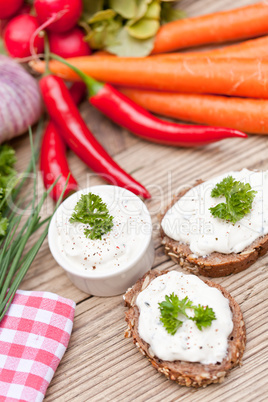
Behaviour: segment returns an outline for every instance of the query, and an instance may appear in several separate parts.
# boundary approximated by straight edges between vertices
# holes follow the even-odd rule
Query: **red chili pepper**
[[[204,145],[224,139],[234,137],[246,138],[247,135],[237,130],[228,128],[178,124],[162,120],[156,117],[127,97],[109,84],[105,84],[99,92],[89,98],[90,103],[108,117],[116,123],[143,138],[147,140],[168,145],[185,147],[200,146]]]
[[[70,95],[66,86],[61,78],[50,75],[46,75],[39,82],[44,101],[50,116],[69,147],[93,170],[110,183],[126,188],[136,194],[146,198],[151,198],[150,194],[145,188],[122,169],[110,156],[96,139],[87,127]]]
[[[246,134],[240,131],[234,129],[219,127],[213,127],[193,125],[185,125],[164,121],[154,116],[123,94],[110,85],[100,83],[87,75],[58,56],[52,54],[52,57],[67,65],[80,76],[87,86],[89,93],[89,99],[90,103],[115,122],[135,134],[147,140],[168,145],[172,145],[185,147],[194,146],[200,146],[227,138],[234,137],[247,138]]]
[[[48,189],[55,181],[58,178],[57,182],[50,193],[50,196],[56,201],[58,200],[66,184],[69,175],[68,183],[63,198],[65,198],[78,189],[78,185],[69,168],[66,156],[66,146],[64,141],[57,128],[51,120],[47,126],[42,141],[40,156],[40,170],[42,175],[45,188]],[[77,81],[71,88],[69,92],[74,102],[78,104],[81,100],[85,92],[85,84]]]

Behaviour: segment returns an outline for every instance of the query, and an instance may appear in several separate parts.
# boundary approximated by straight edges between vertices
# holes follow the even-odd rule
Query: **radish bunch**
[[[35,0],[33,5],[34,9],[30,16],[29,12],[32,10],[26,7],[27,5],[23,3],[23,0],[0,0],[0,20],[9,19],[4,31],[4,41],[6,49],[11,57],[22,58],[37,54],[43,53],[44,49],[44,34],[43,29],[47,31],[51,51],[65,58],[88,55],[92,52],[88,45],[83,39],[84,35],[82,31],[77,25],[78,20],[82,12],[82,0]]]

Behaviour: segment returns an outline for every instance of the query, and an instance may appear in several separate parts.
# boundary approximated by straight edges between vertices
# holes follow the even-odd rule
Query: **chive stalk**
[[[0,250],[0,323],[11,303],[20,284],[27,272],[48,233],[49,224],[52,218],[53,214],[46,218],[40,221],[40,212],[45,200],[56,184],[57,179],[47,191],[46,190],[36,206],[36,189],[37,185],[36,170],[36,157],[38,149],[33,143],[31,129],[30,131],[30,141],[32,154],[30,163],[25,171],[23,176],[12,194],[14,201],[19,201],[21,190],[26,179],[27,173],[31,172],[35,173],[34,179],[32,200],[27,205],[24,211],[31,205],[33,210],[26,221],[19,230],[19,226],[23,215],[18,215],[11,209],[8,203],[3,214],[8,217],[9,221],[6,236],[0,242],[1,249]],[[44,226],[44,229],[37,240],[29,251],[25,253],[25,247],[29,239],[37,230]],[[67,183],[55,207],[55,211],[62,199]]]

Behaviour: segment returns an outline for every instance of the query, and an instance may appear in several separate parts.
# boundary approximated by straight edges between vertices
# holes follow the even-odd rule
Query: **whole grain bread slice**
[[[268,250],[268,235],[260,237],[247,247],[240,253],[223,254],[216,252],[204,257],[195,257],[187,244],[181,243],[173,239],[166,235],[161,226],[160,233],[165,252],[173,261],[191,273],[208,277],[221,277],[240,272],[244,270],[254,263],[257,259],[265,254]],[[166,209],[163,215],[160,216],[161,222],[166,213],[176,202],[190,190],[189,188],[182,191],[176,196],[175,196],[170,204]],[[201,184],[201,179],[195,183],[195,186]]]
[[[133,341],[143,355],[145,355],[154,367],[168,378],[183,386],[191,386],[196,388],[200,387],[204,387],[212,383],[221,383],[232,368],[241,364],[241,360],[245,349],[246,339],[246,332],[242,314],[239,306],[229,293],[223,287],[208,280],[204,281],[208,286],[217,288],[229,301],[229,305],[233,315],[233,330],[228,339],[228,346],[227,355],[221,363],[204,365],[200,363],[196,363],[181,361],[164,361],[153,355],[149,345],[139,336],[138,328],[139,318],[139,310],[136,304],[136,299],[139,293],[143,290],[158,276],[167,273],[167,271],[152,270],[145,274],[141,279],[137,281],[135,285],[127,291],[124,297],[125,304],[129,309],[125,314],[125,319],[128,325],[125,335],[126,338],[133,336]]]

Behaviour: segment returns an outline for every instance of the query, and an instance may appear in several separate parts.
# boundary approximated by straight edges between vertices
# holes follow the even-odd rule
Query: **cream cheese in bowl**
[[[152,266],[154,255],[152,239],[152,227],[150,215],[145,205],[138,197],[128,190],[115,186],[104,185],[91,187],[77,192],[65,200],[58,208],[51,222],[48,235],[49,247],[55,259],[66,271],[68,276],[77,287],[87,293],[102,296],[109,296],[122,293]],[[109,213],[113,218],[113,228],[99,239],[91,239],[85,236],[85,229],[90,229],[89,225],[79,222],[70,223],[70,219],[82,194],[93,193],[100,197],[107,206]]]

